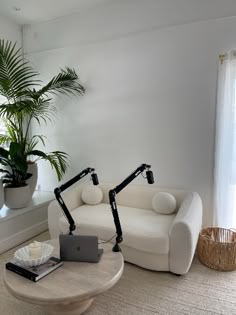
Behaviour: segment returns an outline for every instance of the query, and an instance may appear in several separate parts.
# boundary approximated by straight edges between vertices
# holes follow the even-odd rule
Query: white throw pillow
[[[96,205],[100,203],[101,202],[103,198],[103,194],[102,190],[98,187],[93,185],[89,185],[85,187],[84,187],[82,191],[81,196],[82,201],[86,204],[92,205]]]
[[[158,192],[153,196],[152,203],[153,209],[157,212],[163,214],[172,214],[176,209],[176,201],[175,197],[171,194],[166,192]]]

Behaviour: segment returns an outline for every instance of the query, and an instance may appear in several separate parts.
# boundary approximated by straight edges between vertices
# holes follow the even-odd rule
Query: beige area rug
[[[171,274],[167,273],[149,271],[126,263],[123,276],[119,282],[111,289],[104,294],[97,297],[91,307],[86,313],[86,315],[146,315],[161,314],[165,315],[184,314],[190,315],[215,314],[236,315],[236,272],[231,272],[223,273],[211,270],[202,265],[195,259],[189,272],[186,276],[177,277]],[[5,288],[3,282],[3,274],[5,262],[9,260],[16,249],[10,251],[0,255],[1,280],[0,287],[0,315],[46,315],[46,313],[39,307],[21,302],[10,295]],[[39,241],[43,241],[49,238],[49,234],[46,232],[35,238]]]

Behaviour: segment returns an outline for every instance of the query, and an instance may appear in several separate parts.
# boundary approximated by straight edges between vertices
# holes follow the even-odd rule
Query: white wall
[[[150,163],[154,172],[156,185],[184,188],[200,192],[204,203],[204,224],[211,224],[212,212],[212,197],[215,107],[218,54],[236,46],[236,18],[214,20],[161,29],[150,28],[141,33],[130,21],[131,30],[127,27],[126,32],[122,26],[122,19],[110,24],[95,23],[87,25],[83,16],[84,26],[78,16],[78,36],[75,36],[76,22],[74,17],[71,26],[68,18],[26,27],[24,35],[25,46],[34,65],[42,73],[42,78],[46,81],[62,67],[67,66],[73,67],[77,70],[86,89],[86,96],[78,98],[57,98],[58,118],[53,126],[34,127],[34,131],[48,136],[48,150],[60,149],[69,153],[71,157],[71,166],[65,180],[76,174],[86,166],[91,166],[96,168],[101,181],[113,181],[118,183],[141,163]],[[58,185],[56,178],[43,161],[40,165],[39,183],[42,189],[49,190]],[[139,177],[135,182],[144,183],[143,177]],[[96,29],[97,39],[92,31]],[[105,25],[108,31],[104,36]],[[70,31],[74,34],[70,38]]]
[[[11,40],[9,41],[17,42],[20,47],[22,44],[22,40],[21,29],[20,25],[17,24],[11,20],[7,18],[0,15],[0,39]]]

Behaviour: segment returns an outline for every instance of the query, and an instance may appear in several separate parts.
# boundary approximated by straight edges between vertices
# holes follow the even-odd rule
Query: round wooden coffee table
[[[48,314],[63,314],[70,315],[81,314],[89,307],[96,296],[111,288],[120,278],[122,274],[124,266],[123,255],[119,252],[112,252],[112,244],[102,244],[104,252],[99,263],[66,262],[59,268],[37,282],[33,282],[25,278],[5,269],[4,278],[4,282],[8,290],[12,295],[21,300],[29,303],[39,305],[45,308]],[[53,255],[59,257],[59,242],[56,240],[47,241],[55,247]]]

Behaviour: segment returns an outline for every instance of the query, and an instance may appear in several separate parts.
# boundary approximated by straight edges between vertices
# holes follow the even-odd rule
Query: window
[[[5,125],[3,120],[1,118],[0,121],[0,135],[7,135],[7,129]],[[0,104],[3,104],[6,100],[6,98],[1,96],[0,94]],[[1,145],[5,148],[6,148],[9,146],[7,145]]]

